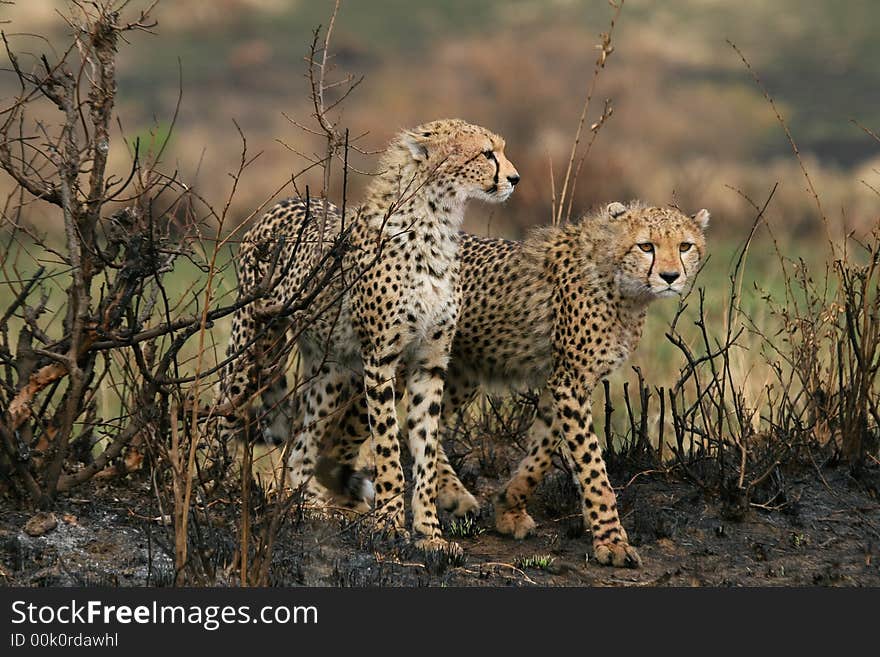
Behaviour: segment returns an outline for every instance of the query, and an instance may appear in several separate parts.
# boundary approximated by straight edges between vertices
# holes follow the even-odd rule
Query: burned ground
[[[491,496],[516,460],[517,450],[508,443],[493,447],[490,462],[464,461],[463,476],[484,504],[480,516],[463,522],[445,518],[445,529],[464,549],[464,559],[427,558],[410,547],[371,534],[367,520],[317,517],[294,507],[277,537],[269,582],[283,586],[880,586],[880,501],[877,494],[880,467],[872,465],[857,478],[843,465],[790,466],[779,469],[774,500],[753,500],[746,509],[733,509],[728,501],[679,476],[676,470],[641,469],[632,463],[617,463],[610,473],[619,495],[623,521],[645,562],[640,570],[606,568],[591,562],[589,534],[584,532],[577,508],[577,494],[562,463],[541,486],[530,509],[538,524],[537,534],[518,542],[493,530]],[[121,482],[94,482],[55,506],[56,527],[39,536],[30,536],[23,527],[36,513],[4,497],[0,502],[0,583],[18,586],[170,586],[174,583],[173,535],[143,478],[135,475]],[[230,497],[195,512],[190,538],[192,558],[200,560],[205,585],[237,585],[240,505]]]

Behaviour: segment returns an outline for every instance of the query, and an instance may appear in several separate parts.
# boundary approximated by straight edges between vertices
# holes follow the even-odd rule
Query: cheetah
[[[303,416],[295,425],[289,466],[291,486],[308,486],[324,431],[349,395],[366,396],[359,418],[371,439],[376,468],[374,505],[387,528],[404,536],[404,476],[401,465],[395,390],[408,392],[407,422],[409,446],[414,459],[412,505],[416,544],[424,549],[444,549],[436,508],[438,428],[446,367],[459,308],[458,263],[459,228],[469,199],[498,203],[509,199],[520,176],[504,154],[505,140],[486,129],[455,118],[430,122],[400,133],[388,146],[361,206],[349,217],[324,200],[288,199],[271,208],[245,235],[240,249],[240,293],[246,295],[270,276],[269,295],[261,304],[247,304],[234,314],[227,355],[241,354],[223,372],[222,401],[239,406],[260,391],[267,411],[277,410],[284,385],[283,372],[291,346],[285,343],[285,332],[293,332],[306,382],[294,403]],[[222,420],[221,439],[224,443],[242,430],[239,418]],[[307,308],[295,322],[284,313],[300,298],[311,298]],[[272,432],[291,431],[282,415],[266,421]],[[340,235],[345,242],[341,253],[331,256]],[[338,273],[322,277],[337,257]]]
[[[596,562],[606,565],[637,567],[642,561],[622,528],[592,419],[590,399],[596,384],[620,366],[638,346],[648,306],[655,299],[683,295],[690,288],[705,251],[704,232],[711,216],[704,208],[690,218],[674,208],[647,207],[639,203],[615,203],[574,223],[536,229],[522,242],[463,235],[460,248],[462,305],[452,348],[443,403],[443,422],[447,425],[473,399],[479,387],[539,390],[539,402],[526,456],[494,500],[496,530],[522,539],[536,527],[525,506],[550,466],[553,453],[558,447],[568,454],[581,495],[582,513],[591,533]],[[478,510],[478,503],[459,481],[441,448],[437,458],[440,477],[438,504],[458,515]],[[346,440],[336,445],[329,461],[349,468],[357,456],[357,422],[355,411],[344,418]],[[340,483],[328,478],[327,485],[338,488]]]

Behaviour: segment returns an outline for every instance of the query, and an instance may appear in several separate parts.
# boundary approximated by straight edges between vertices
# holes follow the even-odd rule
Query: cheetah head
[[[616,274],[620,290],[625,296],[647,300],[684,294],[691,288],[705,250],[705,231],[711,214],[703,208],[691,218],[674,208],[646,207],[636,204],[611,203],[606,209],[606,220],[611,232],[611,244],[616,263]]]
[[[502,202],[509,198],[520,179],[518,172],[504,154],[505,143],[502,138],[486,129],[459,119],[446,119],[426,123],[414,129],[405,131],[399,136],[399,142],[419,168],[427,173],[428,181],[456,196],[460,202],[474,197],[489,202]]]

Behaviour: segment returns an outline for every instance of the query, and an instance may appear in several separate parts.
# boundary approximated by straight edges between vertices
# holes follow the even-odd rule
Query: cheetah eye
[[[486,159],[490,160],[494,160],[495,159],[495,155],[493,151],[491,150],[487,150],[482,152],[482,155],[487,158]]]
[[[653,243],[647,242],[643,242],[645,243],[639,243],[638,246],[643,252],[649,253],[654,251],[654,247]]]
[[[684,253],[688,251],[692,248],[693,244],[691,243],[686,242],[682,242],[679,247],[680,252]]]

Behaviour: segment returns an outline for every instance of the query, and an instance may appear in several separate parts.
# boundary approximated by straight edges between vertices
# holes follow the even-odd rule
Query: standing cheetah
[[[460,246],[462,305],[453,345],[444,398],[444,422],[450,425],[457,411],[472,400],[479,386],[540,390],[538,409],[526,457],[495,499],[496,529],[522,539],[536,526],[526,510],[527,501],[551,464],[551,456],[558,446],[569,451],[582,497],[582,513],[591,531],[596,560],[603,565],[638,566],[640,559],[621,524],[592,421],[590,396],[598,382],[620,366],[638,346],[648,304],[655,299],[680,295],[690,288],[704,252],[709,213],[703,209],[691,219],[675,209],[613,203],[600,212],[569,225],[536,229],[524,242],[464,235]],[[477,509],[477,502],[459,481],[441,448],[437,461],[440,472],[439,504],[459,515]],[[350,426],[358,422],[354,410],[343,419],[348,439],[336,447],[333,459],[347,467],[358,455],[356,435],[365,436],[364,429]],[[333,487],[340,488],[340,482],[327,481]]]
[[[413,525],[419,547],[430,549],[444,547],[436,510],[438,428],[446,366],[459,308],[458,265],[459,230],[467,201],[474,198],[497,203],[508,199],[520,177],[504,154],[504,140],[487,130],[457,119],[434,121],[399,134],[388,147],[361,207],[353,216],[342,217],[333,205],[322,201],[286,200],[269,210],[244,237],[240,254],[240,288],[243,295],[254,289],[274,266],[269,296],[260,308],[251,303],[234,314],[228,354],[242,354],[224,373],[221,390],[225,400],[237,405],[263,390],[265,407],[277,407],[277,395],[286,359],[285,331],[293,328],[307,383],[297,403],[304,417],[296,432],[290,463],[292,485],[300,485],[310,481],[324,426],[332,420],[347,395],[366,393],[367,405],[358,419],[367,425],[376,461],[375,502],[389,528],[403,533],[404,477],[400,462],[395,392],[397,379],[409,398],[407,421],[410,450],[414,458]],[[316,290],[315,271],[329,266],[328,252],[341,234],[346,234],[339,273],[324,288]],[[315,293],[304,316],[295,322],[271,320],[273,308],[288,308],[293,300]],[[238,430],[236,421],[225,420],[221,436],[224,441]]]

